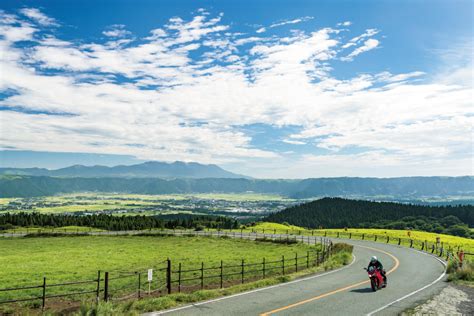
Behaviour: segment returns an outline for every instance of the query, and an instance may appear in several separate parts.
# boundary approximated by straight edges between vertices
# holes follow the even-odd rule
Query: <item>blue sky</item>
[[[72,164],[128,164],[149,160],[175,161],[179,160],[215,163],[232,171],[267,178],[294,178],[332,176],[361,176],[458,175],[473,174],[472,130],[474,113],[472,98],[473,9],[471,1],[330,1],[6,1],[0,5],[2,16],[0,27],[0,133],[0,166],[60,167]]]

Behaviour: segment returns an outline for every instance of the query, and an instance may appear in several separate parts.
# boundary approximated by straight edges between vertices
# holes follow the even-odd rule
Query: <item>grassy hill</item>
[[[352,227],[398,229],[414,229],[460,236],[465,237],[471,237],[470,227],[474,226],[474,206],[468,205],[436,207],[396,203],[386,202],[378,202],[332,198],[324,198],[314,201],[294,206],[268,216],[265,220],[270,222],[281,223],[288,223],[293,225],[311,228],[337,228]]]

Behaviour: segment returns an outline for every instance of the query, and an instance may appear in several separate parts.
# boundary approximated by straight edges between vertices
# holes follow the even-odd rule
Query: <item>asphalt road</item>
[[[255,290],[213,300],[184,306],[179,308],[148,314],[153,315],[167,314],[172,315],[313,315],[395,315],[419,302],[424,301],[439,291],[444,285],[444,266],[441,261],[431,255],[401,246],[364,241],[344,240],[344,242],[354,245],[354,259],[351,264],[340,269],[269,287]],[[367,266],[369,260],[372,255],[376,255],[382,262],[386,270],[391,272],[388,276],[388,287],[372,293],[367,275],[363,268]]]

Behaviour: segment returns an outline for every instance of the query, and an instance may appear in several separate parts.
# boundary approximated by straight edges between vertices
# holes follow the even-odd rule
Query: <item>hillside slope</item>
[[[409,201],[429,197],[441,198],[454,196],[461,197],[466,196],[466,200],[473,199],[474,177],[426,177],[385,179],[367,178],[330,178],[299,180],[264,180],[237,178],[208,178],[200,179],[190,178],[168,179],[155,178],[97,177],[67,177],[63,178],[55,177],[15,176],[9,175],[0,177],[0,197],[29,197],[88,191],[112,192],[146,194],[195,193],[241,193],[248,192],[276,194],[292,198],[312,198],[325,196],[382,200],[398,200]]]
[[[324,198],[315,201],[294,206],[268,216],[265,221],[280,223],[288,223],[293,225],[311,228],[376,227],[382,227],[398,229],[414,228],[427,231],[443,232],[463,236],[470,233],[466,225],[474,227],[474,205],[438,207],[404,204],[398,203],[365,201],[336,198]]]

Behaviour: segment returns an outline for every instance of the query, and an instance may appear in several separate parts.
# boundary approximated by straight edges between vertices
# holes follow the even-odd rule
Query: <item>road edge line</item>
[[[415,250],[415,251],[432,257],[442,263],[445,268],[443,272],[437,279],[430,283],[410,293],[409,293],[402,297],[377,309],[365,315],[369,316],[373,316],[372,315],[381,311],[399,302],[420,292],[430,287],[440,281],[446,274],[446,268],[447,264],[442,260],[433,255],[428,254],[418,250],[413,249]]]
[[[141,314],[144,315],[153,316],[157,315],[161,315],[181,310],[193,307],[212,303],[227,299],[241,296],[258,292],[279,287],[314,279],[328,275],[345,269],[349,267],[356,262],[356,255],[352,254],[353,259],[351,263],[340,268],[319,274],[290,281],[266,287],[256,289],[231,295],[196,303],[175,308],[162,311],[153,312]]]

